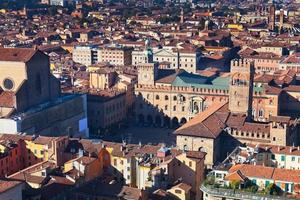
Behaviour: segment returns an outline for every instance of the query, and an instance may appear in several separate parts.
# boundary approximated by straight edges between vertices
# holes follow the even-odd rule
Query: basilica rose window
[[[11,80],[13,79],[8,78],[4,79],[3,84],[3,85],[6,90],[10,90],[13,89],[14,85],[13,81]]]

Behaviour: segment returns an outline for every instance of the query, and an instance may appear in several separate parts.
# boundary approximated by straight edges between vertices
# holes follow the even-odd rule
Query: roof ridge
[[[209,129],[209,133],[215,138],[216,137],[208,127],[203,123],[202,124],[208,131]]]

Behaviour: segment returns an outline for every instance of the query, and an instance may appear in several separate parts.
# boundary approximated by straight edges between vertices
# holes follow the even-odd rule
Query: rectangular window
[[[293,156],[291,160],[294,161],[295,161],[295,157]]]
[[[216,178],[222,178],[222,174],[218,173],[216,173]]]
[[[175,192],[177,194],[181,194],[181,190],[176,189]]]

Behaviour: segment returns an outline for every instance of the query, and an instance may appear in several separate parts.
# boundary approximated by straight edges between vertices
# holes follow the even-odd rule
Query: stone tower
[[[279,25],[279,29],[278,30],[280,34],[283,28],[284,18],[284,10],[282,9],[280,10]]]
[[[254,67],[253,62],[248,61],[244,59],[236,59],[231,61],[231,68],[229,88],[229,110],[233,113],[245,114],[248,118],[250,118],[252,114],[252,105],[253,87]]]
[[[274,31],[275,29],[275,6],[272,4],[270,7],[269,11],[268,26],[269,30]]]
[[[138,84],[147,85],[154,85],[157,77],[158,71],[158,63],[142,63],[137,66],[138,70]]]

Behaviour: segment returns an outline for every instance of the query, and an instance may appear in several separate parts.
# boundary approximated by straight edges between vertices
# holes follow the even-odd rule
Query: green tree
[[[240,181],[238,180],[233,180],[232,182],[231,180],[229,186],[230,184],[230,188],[235,189],[239,189],[240,187]]]
[[[267,187],[266,185],[265,192],[266,194],[273,195],[280,195],[281,191],[282,192],[280,188],[274,183],[271,184],[270,183]]]

